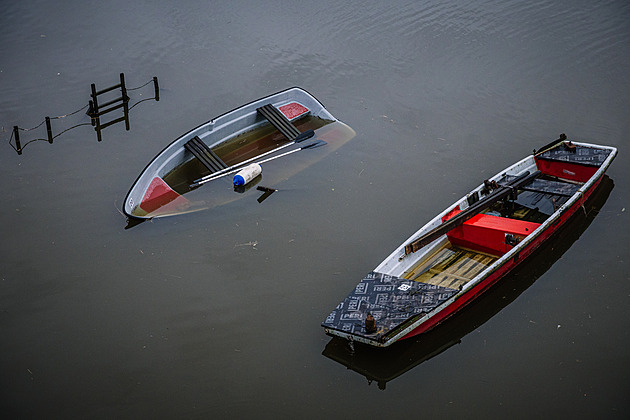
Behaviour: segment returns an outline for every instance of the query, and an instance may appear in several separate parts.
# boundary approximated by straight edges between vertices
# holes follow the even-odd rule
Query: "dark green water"
[[[370,418],[535,418],[627,418],[630,410],[627,388],[630,365],[629,185],[630,7],[625,1],[540,1],[490,2],[261,2],[4,2],[0,7],[0,122],[2,126],[0,254],[0,412],[11,418]],[[474,321],[455,323],[425,340],[378,358],[357,352],[354,366],[369,364],[358,372],[323,354],[330,342],[319,324],[356,283],[422,224],[485,179],[563,133],[571,139],[616,146],[620,152],[608,174],[615,185],[585,232],[559,238],[566,249],[550,261],[540,258],[463,317]],[[216,209],[148,222],[128,230],[119,209],[130,186],[151,158],[180,134],[240,105],[294,85],[305,88],[358,133],[354,139],[324,159],[272,187],[280,190],[259,205],[254,194]],[[13,126],[35,127],[47,116],[64,115],[88,104],[91,82],[102,88],[116,83],[122,71],[132,88],[158,76],[161,101],[146,101],[131,109],[129,133],[120,124],[107,128],[100,143],[90,125],[71,130],[53,141],[30,143],[19,157],[8,144]],[[52,121],[54,132],[90,120],[82,113]],[[133,102],[154,96],[150,86],[129,93]],[[21,134],[23,139],[47,136],[44,126]]]

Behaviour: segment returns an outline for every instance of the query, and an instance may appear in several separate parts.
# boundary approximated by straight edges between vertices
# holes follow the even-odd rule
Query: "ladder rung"
[[[122,86],[120,83],[118,84],[105,89],[95,92],[96,95],[100,95],[122,87]]]
[[[98,104],[100,109],[116,103],[119,102],[124,101],[124,99],[122,96],[119,98],[117,98],[102,104],[100,103]]]
[[[123,116],[103,124],[98,124],[95,128],[99,130],[101,130],[110,126],[116,124],[120,122],[125,121],[126,118]]]
[[[110,107],[110,108],[103,109],[102,110],[103,106],[99,105],[99,108],[96,113],[99,116],[106,114],[110,112],[121,108],[125,106],[125,102],[118,104]]]

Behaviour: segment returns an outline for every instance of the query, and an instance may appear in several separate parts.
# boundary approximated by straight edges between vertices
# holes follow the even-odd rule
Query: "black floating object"
[[[261,203],[266,199],[272,194],[278,190],[262,186],[258,186],[256,189],[259,191],[265,192],[256,200],[260,203]]]

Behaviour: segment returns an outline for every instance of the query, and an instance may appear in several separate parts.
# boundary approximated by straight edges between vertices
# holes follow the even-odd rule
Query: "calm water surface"
[[[630,4],[625,1],[454,1],[232,2],[3,2],[0,6],[1,235],[0,284],[0,411],[14,418],[296,418],[456,417],[520,417],[627,418],[629,414],[630,335],[629,212]],[[611,182],[598,215],[577,224],[551,249],[442,331],[379,356],[358,348],[354,356],[322,333],[320,322],[357,283],[412,232],[480,182],[563,132],[573,139],[618,146],[620,153],[608,173]],[[127,230],[119,209],[132,182],[152,157],[180,134],[239,105],[294,85],[304,87],[357,132],[357,137],[331,155],[274,187],[280,190],[260,205],[251,195],[222,207],[179,217],[156,220]],[[31,142],[20,157],[8,144],[12,127],[34,128],[47,116],[65,115],[87,104],[91,82],[102,88],[117,82],[120,71],[134,88],[157,76],[162,89],[160,101],[147,101],[131,110],[131,132],[118,125],[105,130],[100,144],[90,126],[75,128],[49,143]],[[54,132],[90,121],[82,112],[53,122]],[[133,102],[153,96],[151,87],[129,92]],[[46,136],[44,127],[20,134],[24,140]]]

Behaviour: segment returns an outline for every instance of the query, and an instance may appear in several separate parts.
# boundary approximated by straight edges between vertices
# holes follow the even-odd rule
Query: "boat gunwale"
[[[529,254],[516,260],[514,266],[493,281],[493,284],[527,258],[538,247],[529,248],[530,244],[555,225],[567,213],[577,205],[579,200],[593,191],[594,187],[601,179],[617,154],[617,148],[610,146],[596,145],[589,143],[571,142],[578,146],[611,150],[606,159],[592,176],[561,206],[532,232],[517,245],[479,273],[468,282],[454,295],[428,313],[417,315],[400,324],[393,335],[386,334],[381,337],[381,341],[374,340],[326,327],[327,333],[378,347],[387,347],[403,338],[420,326],[435,317],[458,300],[466,296],[476,287],[480,285],[491,275],[505,265],[508,261],[527,249]],[[405,245],[433,227],[434,223],[458,205],[466,202],[467,196],[482,189],[484,184],[481,184],[423,226],[406,240],[372,271],[391,274],[393,270],[400,266],[402,261],[410,256],[404,253]],[[529,155],[495,175],[491,180],[498,180],[503,176],[522,165],[528,165],[518,173],[537,167],[533,155]],[[409,269],[425,255],[444,242],[445,234],[428,245],[421,255],[414,259],[402,272]],[[455,313],[475,298],[474,297],[452,312]],[[428,325],[428,330],[442,321],[437,321],[435,325]],[[389,266],[390,272],[381,271]],[[577,209],[577,207],[569,214],[569,218]],[[559,227],[551,230],[550,236]],[[531,160],[533,164],[526,163]]]

